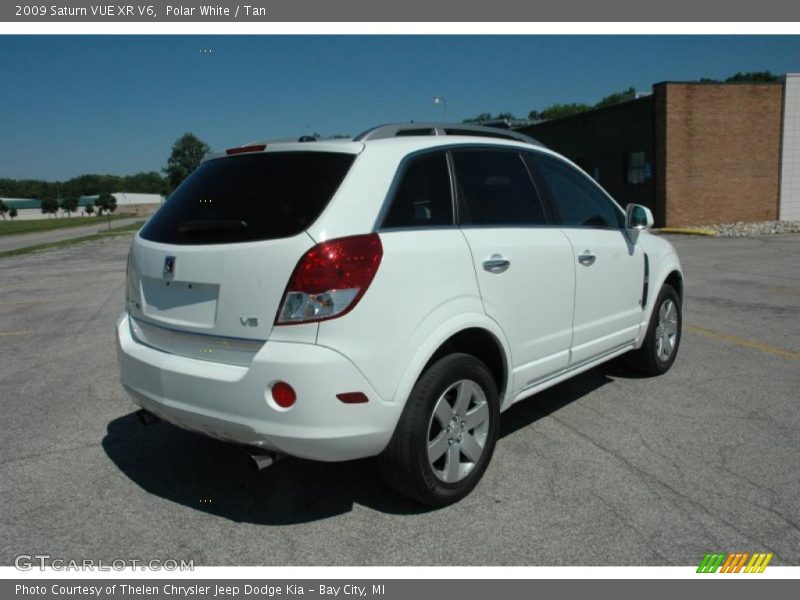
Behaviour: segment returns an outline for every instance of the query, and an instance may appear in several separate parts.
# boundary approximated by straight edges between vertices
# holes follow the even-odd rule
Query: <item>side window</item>
[[[489,225],[533,225],[546,223],[545,213],[528,171],[520,155],[514,152],[491,150],[456,150],[453,154],[459,200],[460,219],[462,224]]]
[[[453,210],[449,172],[445,152],[431,153],[412,159],[407,163],[400,182],[382,226],[386,228],[406,228],[444,225],[453,225]]]
[[[534,161],[542,178],[549,189],[553,201],[560,215],[561,223],[566,226],[574,226],[608,228],[624,228],[624,218],[616,206],[593,184],[583,175],[568,165],[555,160],[535,156]]]

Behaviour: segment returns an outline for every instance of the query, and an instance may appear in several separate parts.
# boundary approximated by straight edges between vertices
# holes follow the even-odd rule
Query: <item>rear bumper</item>
[[[201,360],[166,353],[140,343],[132,336],[128,317],[125,313],[117,322],[116,335],[121,382],[135,403],[177,426],[223,440],[265,448],[304,458],[327,461],[341,461],[379,454],[386,446],[394,430],[402,407],[382,400],[359,370],[345,357],[334,350],[311,344],[267,341],[248,367]],[[280,409],[270,401],[270,384],[278,380],[286,381],[296,390],[297,400],[289,410]],[[362,391],[370,401],[362,404],[344,404],[337,399],[336,393]]]

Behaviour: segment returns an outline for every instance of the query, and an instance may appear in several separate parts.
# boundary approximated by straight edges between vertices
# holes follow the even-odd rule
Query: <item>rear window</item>
[[[450,178],[445,152],[440,152],[412,159],[406,167],[390,209],[383,223],[382,228],[409,228],[453,225],[453,209]]]
[[[309,227],[318,217],[338,188],[356,157],[350,154],[323,152],[287,152],[283,153],[258,153],[211,160],[204,163],[179,186],[164,205],[145,225],[140,234],[144,239],[168,244],[214,244],[266,240],[294,236]]]

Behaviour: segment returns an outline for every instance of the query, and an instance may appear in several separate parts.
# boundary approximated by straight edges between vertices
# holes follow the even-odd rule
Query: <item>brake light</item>
[[[373,279],[382,259],[382,244],[377,233],[330,240],[317,245],[307,252],[299,261],[289,281],[275,320],[275,326],[325,320],[342,316],[354,308],[366,291]]]
[[[266,147],[265,143],[260,145],[252,145],[230,148],[226,150],[226,155],[233,155],[243,153],[264,151]]]

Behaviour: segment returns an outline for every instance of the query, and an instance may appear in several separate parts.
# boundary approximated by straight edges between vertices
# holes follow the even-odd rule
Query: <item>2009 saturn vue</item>
[[[396,490],[426,504],[441,506],[461,499],[476,486],[493,455],[500,415],[509,406],[563,380],[627,352],[636,368],[652,376],[667,371],[675,359],[680,340],[683,275],[673,246],[648,232],[654,221],[648,208],[630,204],[624,211],[600,186],[568,160],[516,132],[457,125],[420,123],[379,126],[349,140],[270,142],[238,147],[208,157],[134,238],[128,261],[126,305],[116,330],[122,384],[137,405],[177,426],[272,453],[332,462],[378,455],[385,477]]]

